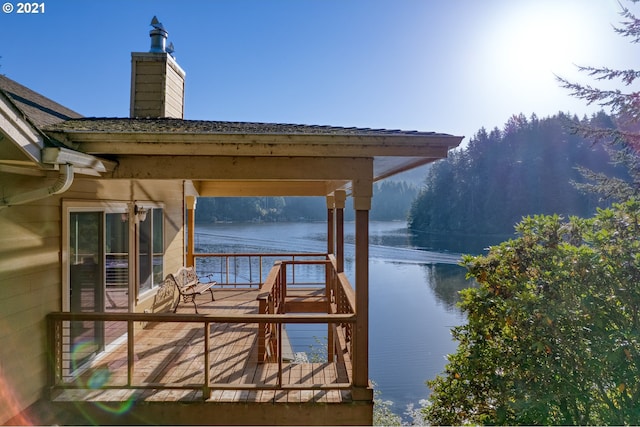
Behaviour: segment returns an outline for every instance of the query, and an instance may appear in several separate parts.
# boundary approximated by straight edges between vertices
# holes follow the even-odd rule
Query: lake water
[[[413,246],[404,222],[370,222],[370,327],[369,376],[376,384],[382,398],[394,402],[393,410],[401,415],[409,403],[417,405],[419,400],[427,398],[430,391],[424,382],[443,372],[447,354],[455,352],[457,344],[451,338],[451,327],[464,323],[465,317],[455,305],[458,300],[458,291],[471,285],[465,278],[465,269],[457,265],[460,254],[419,249]],[[196,225],[196,252],[326,252],[326,223],[290,223],[228,224]],[[288,332],[295,351],[308,351],[319,336],[326,336],[326,326],[319,329],[313,325],[288,325]],[[345,223],[345,272],[354,285],[354,223]]]

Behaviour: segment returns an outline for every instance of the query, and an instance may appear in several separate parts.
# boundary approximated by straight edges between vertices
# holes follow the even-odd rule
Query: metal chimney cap
[[[159,53],[166,53],[166,42],[168,34],[164,27],[159,21],[155,15],[150,24],[153,28],[150,32],[151,42],[150,52]]]

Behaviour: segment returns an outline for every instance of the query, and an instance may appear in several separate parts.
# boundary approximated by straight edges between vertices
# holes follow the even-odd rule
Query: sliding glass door
[[[91,210],[69,211],[68,237],[69,291],[69,308],[72,313],[89,312],[129,312],[129,219],[125,204],[120,211]],[[73,349],[72,369],[76,369],[90,357],[100,352],[108,345],[127,331],[122,326],[102,321],[73,321],[70,325],[70,343]]]

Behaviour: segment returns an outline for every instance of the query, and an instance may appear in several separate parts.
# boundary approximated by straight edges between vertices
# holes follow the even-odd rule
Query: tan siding
[[[171,93],[181,97],[183,91],[184,85],[184,79],[176,73],[170,69],[167,75],[166,84],[167,90]]]
[[[143,55],[133,59],[133,75],[132,104],[134,117],[172,117],[183,118],[184,90],[184,73],[174,64],[173,60],[165,56],[149,56]]]
[[[181,110],[182,110],[183,106],[182,98],[179,96],[175,94],[168,92],[165,95],[167,104],[172,105]]]
[[[46,384],[46,342],[45,319],[47,313],[60,310],[62,297],[61,270],[61,196],[53,196],[39,201],[0,210],[0,306],[0,338],[3,344],[0,348],[0,379],[4,384],[4,390],[16,399],[9,404],[0,398],[0,425],[34,402],[41,396]],[[72,187],[62,196],[66,199],[126,201],[145,200],[165,203],[165,274],[176,269],[182,264],[184,256],[182,181],[142,181],[85,179],[77,175]],[[24,184],[32,181],[22,179],[12,182],[11,191],[25,189]],[[144,304],[136,309],[142,312]]]
[[[159,62],[143,61],[136,63],[136,72],[139,77],[149,78],[149,76],[153,77],[162,76],[166,69],[166,62]]]
[[[58,310],[60,306],[60,268],[59,261],[60,239],[60,209],[53,197],[27,205],[15,206],[0,210],[0,266],[0,336],[3,344],[0,348],[0,359],[2,363],[0,375],[5,383],[4,390],[14,397],[16,408],[0,405],[0,424],[15,414],[15,409],[24,409],[39,398],[45,384],[46,361],[44,331],[45,313]]]
[[[136,105],[140,105],[142,102],[151,104],[152,103],[160,105],[162,104],[160,100],[161,100],[163,95],[161,89],[156,91],[141,91],[137,92],[136,97]]]
[[[170,90],[168,88],[165,94],[166,110],[166,115],[170,117],[182,118],[183,114],[183,97]]]
[[[173,104],[174,103],[167,102],[163,116],[166,117],[181,118],[183,113],[182,112],[182,106]]]
[[[166,88],[168,94],[176,98],[181,99],[183,94],[184,85],[184,81],[178,77],[174,76],[176,78],[168,78]]]
[[[162,108],[161,110],[162,105],[158,104],[154,105],[145,105],[147,104],[139,105],[142,103],[136,102],[135,107],[135,112],[136,117],[163,117]]]
[[[162,91],[165,86],[164,80],[158,78],[159,81],[150,81],[147,79],[142,80],[141,77],[135,87],[136,94],[147,92],[158,92]],[[151,76],[152,77],[156,78],[155,76]]]

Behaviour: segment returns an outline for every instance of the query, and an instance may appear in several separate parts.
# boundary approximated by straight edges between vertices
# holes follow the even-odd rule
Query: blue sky
[[[579,82],[593,83],[587,76],[576,72],[575,64],[638,69],[633,45],[611,29],[621,21],[617,0],[323,0],[253,0],[45,0],[45,14],[0,13],[0,72],[86,116],[127,117],[129,113],[131,51],[148,52],[150,21],[155,14],[164,25],[175,48],[177,61],[186,72],[185,119],[273,122],[433,131],[471,137],[481,127],[502,127],[511,114],[521,113],[543,117],[562,111],[581,115],[594,111],[559,87],[553,73]],[[621,0],[633,10],[639,8]]]

